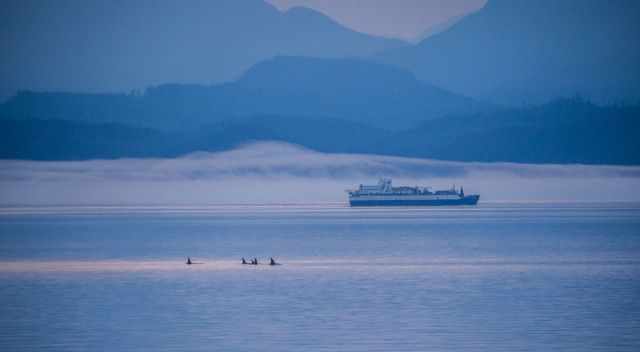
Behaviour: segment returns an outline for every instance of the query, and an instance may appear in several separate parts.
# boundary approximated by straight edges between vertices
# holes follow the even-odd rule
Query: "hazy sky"
[[[487,0],[266,0],[283,10],[294,6],[306,6],[322,12],[346,26],[361,32],[390,37],[396,37],[411,40],[418,36],[431,27],[445,21],[450,18],[479,9],[485,4]]]

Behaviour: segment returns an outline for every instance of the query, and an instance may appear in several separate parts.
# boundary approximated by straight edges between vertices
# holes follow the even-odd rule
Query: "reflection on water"
[[[638,351],[640,345],[640,208],[632,205],[498,205],[452,209],[376,209],[352,211],[339,206],[320,206],[132,209],[4,209],[0,218],[0,351],[28,350],[101,351],[439,351]],[[242,265],[239,261],[242,256],[266,260],[273,255],[283,266]],[[187,266],[184,262],[188,256],[203,264]]]
[[[0,273],[34,273],[111,272],[124,274],[138,272],[190,272],[256,270],[276,270],[288,272],[301,272],[315,270],[340,271],[344,272],[355,271],[371,271],[391,273],[405,271],[421,272],[434,271],[470,271],[517,270],[569,270],[575,268],[589,268],[618,266],[623,267],[640,267],[640,260],[594,260],[586,259],[582,261],[559,260],[549,261],[510,261],[486,259],[480,260],[431,259],[418,261],[414,260],[396,260],[390,261],[376,258],[336,259],[293,260],[273,266],[269,265],[267,259],[258,265],[242,264],[236,260],[217,260],[199,257],[199,261],[189,266],[182,262],[165,260],[163,261],[107,260],[89,261],[53,260],[0,261]]]

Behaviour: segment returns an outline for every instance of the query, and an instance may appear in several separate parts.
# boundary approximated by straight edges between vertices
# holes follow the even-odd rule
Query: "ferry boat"
[[[445,206],[468,205],[477,205],[480,195],[465,195],[462,187],[458,190],[454,186],[448,190],[431,191],[428,187],[392,187],[392,180],[383,178],[379,180],[378,185],[365,185],[361,184],[357,190],[348,190],[350,206],[354,207],[359,206]]]

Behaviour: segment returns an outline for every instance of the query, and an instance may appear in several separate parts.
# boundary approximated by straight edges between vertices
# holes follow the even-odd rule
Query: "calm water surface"
[[[438,208],[350,209],[341,205],[169,207],[0,208],[0,351],[60,350],[65,351],[530,351],[640,351],[640,204],[535,204],[484,204],[469,208]],[[264,263],[271,255],[284,264],[278,267],[239,265],[241,257],[257,257]],[[183,263],[187,256],[203,264],[188,266]]]

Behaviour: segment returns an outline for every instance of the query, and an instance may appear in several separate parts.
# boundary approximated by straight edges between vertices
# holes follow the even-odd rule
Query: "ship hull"
[[[422,199],[416,198],[406,199],[402,199],[402,197],[386,197],[377,197],[374,199],[369,199],[362,197],[353,197],[349,199],[350,206],[355,207],[378,206],[449,206],[472,205],[476,205],[479,200],[479,195],[470,195],[462,198],[454,199]]]

